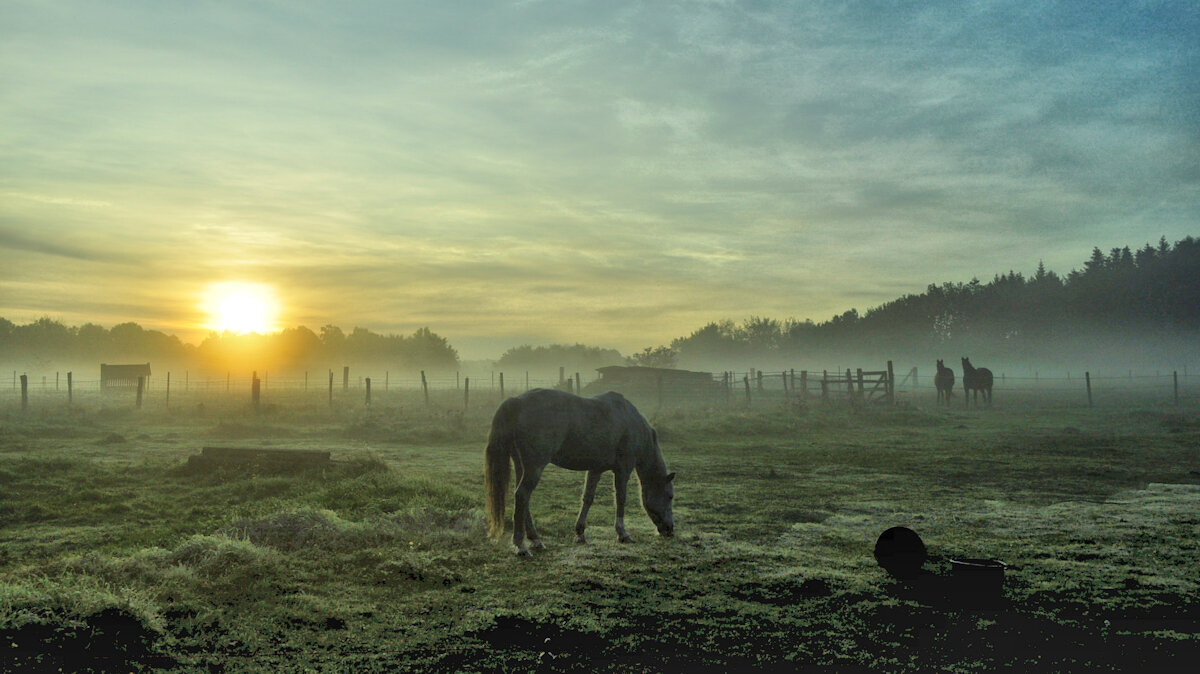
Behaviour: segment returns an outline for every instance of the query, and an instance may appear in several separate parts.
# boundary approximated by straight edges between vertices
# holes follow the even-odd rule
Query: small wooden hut
[[[101,363],[101,390],[115,389],[136,388],[139,377],[149,378],[151,371],[150,363],[138,364],[107,364]]]
[[[710,402],[724,395],[721,384],[715,380],[712,373],[675,369],[638,366],[609,366],[596,369],[601,377],[584,387],[583,393],[593,395],[607,391],[615,391],[644,402],[673,403]]]

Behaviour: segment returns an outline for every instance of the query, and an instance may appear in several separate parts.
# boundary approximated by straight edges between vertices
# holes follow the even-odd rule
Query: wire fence
[[[994,374],[991,405],[1008,407],[1088,407],[1139,404],[1195,405],[1200,402],[1200,375],[1175,370],[1167,372],[1110,374],[1102,375],[1088,371],[1050,375],[1039,374],[1016,376],[1000,373]],[[818,399],[829,401],[844,400],[862,400],[869,391],[870,381],[865,382],[867,392],[857,380],[857,369],[853,374],[854,385],[847,384],[847,374],[828,371],[808,372],[808,390],[792,384],[792,377],[799,379],[799,371],[789,372],[763,373],[761,386],[752,372],[751,397]],[[923,406],[938,404],[938,394],[932,376],[918,376],[914,369],[895,374],[893,399],[896,403]],[[969,399],[958,376],[949,401],[950,405],[971,406],[988,404],[981,395],[972,391]],[[822,379],[834,381],[823,394],[821,388]]]
[[[895,404],[929,408],[940,404],[933,378],[913,368],[888,371],[838,368],[828,369],[747,370],[711,373],[707,378],[676,380],[666,371],[652,372],[642,379],[615,384],[593,374],[569,373],[562,377],[532,377],[528,372],[420,373],[364,372],[351,377],[346,370],[277,375],[268,372],[218,376],[170,372],[145,378],[139,398],[135,386],[107,387],[99,378],[76,378],[70,373],[12,375],[12,387],[0,387],[0,408],[28,408],[91,404],[166,407],[215,400],[277,403],[320,402],[333,406],[421,404],[441,408],[492,407],[502,399],[535,388],[553,388],[589,395],[617,389],[642,407],[806,405],[811,404]],[[1011,376],[1003,372],[994,374],[991,405],[1004,408],[1114,406],[1134,404],[1196,406],[1200,401],[1200,375],[1181,370],[1134,373],[1065,372],[1049,375],[1039,373]],[[958,377],[949,405],[983,406],[986,401],[968,398]]]

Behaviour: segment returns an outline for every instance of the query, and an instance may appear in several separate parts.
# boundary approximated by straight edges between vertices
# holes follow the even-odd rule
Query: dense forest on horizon
[[[1040,266],[1030,278],[1011,271],[984,282],[930,284],[922,294],[908,294],[862,313],[853,308],[824,322],[752,317],[737,325],[731,320],[713,321],[685,337],[626,356],[616,350],[582,345],[515,346],[495,361],[498,369],[587,372],[606,365],[627,364],[704,369],[814,365],[857,358],[922,361],[936,356],[956,361],[959,355],[1010,362],[1111,358],[1115,351],[1171,358],[1200,356],[1200,242],[1190,236],[1171,245],[1164,238],[1138,249],[1114,248],[1106,254],[1096,247],[1082,268],[1061,276]],[[276,371],[385,363],[396,369],[453,371],[461,366],[458,354],[445,338],[424,327],[409,335],[379,334],[357,326],[349,333],[328,324],[317,333],[302,325],[266,335],[211,334],[198,345],[184,344],[178,337],[125,322],[108,329],[92,323],[73,328],[46,317],[22,326],[0,317],[0,358],[11,366],[46,369],[52,363],[169,362],[215,372],[255,368]]]
[[[938,357],[954,360],[974,354],[1008,363],[1034,362],[1099,362],[1110,357],[1148,361],[1156,358],[1200,357],[1200,241],[1190,236],[1172,245],[1162,238],[1137,250],[1114,248],[1107,254],[1096,247],[1081,268],[1062,276],[1040,265],[1029,279],[1013,270],[985,282],[930,284],[923,293],[906,295],[860,314],[855,308],[822,323],[753,317],[738,325],[729,320],[710,323],[689,335],[671,342],[669,349],[679,367],[708,367],[721,362],[763,362],[765,366],[811,361],[810,353],[826,359],[863,357],[921,360]]]

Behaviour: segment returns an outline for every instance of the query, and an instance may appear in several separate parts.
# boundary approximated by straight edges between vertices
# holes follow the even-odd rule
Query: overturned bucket
[[[956,589],[968,597],[981,600],[998,600],[1002,595],[1005,573],[1007,566],[1004,562],[995,559],[975,558],[950,559],[952,575]]]

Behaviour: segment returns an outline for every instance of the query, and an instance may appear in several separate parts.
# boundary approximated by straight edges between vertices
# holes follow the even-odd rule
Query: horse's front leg
[[[628,543],[632,541],[624,526],[624,515],[628,481],[630,477],[630,471],[618,469],[614,471],[614,483],[616,514],[616,530],[619,542],[624,543]]]
[[[582,499],[582,504],[575,527],[576,536],[575,542],[581,544],[588,543],[585,534],[587,514],[593,502],[598,483],[604,471],[594,470],[588,472],[585,482],[585,486]]]

